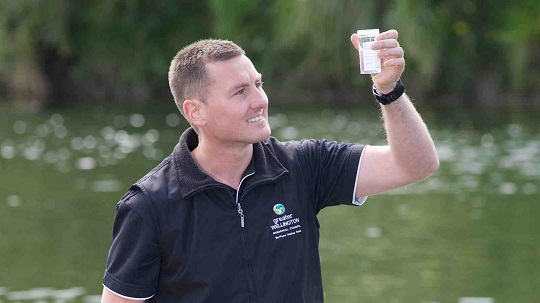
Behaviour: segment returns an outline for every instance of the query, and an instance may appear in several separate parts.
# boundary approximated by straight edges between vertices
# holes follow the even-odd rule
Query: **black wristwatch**
[[[398,98],[402,96],[405,91],[405,88],[400,78],[398,81],[396,82],[396,86],[393,91],[387,94],[380,94],[376,89],[375,85],[374,84],[372,90],[374,98],[383,105],[387,105],[398,99]]]

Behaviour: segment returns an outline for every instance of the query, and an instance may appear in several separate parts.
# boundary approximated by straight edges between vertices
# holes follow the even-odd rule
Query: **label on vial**
[[[372,43],[376,41],[376,37],[379,33],[379,29],[369,29],[367,30],[358,30],[357,34],[359,38],[359,47],[360,69],[360,74],[370,74],[377,73],[381,72],[381,61],[378,56],[379,50],[372,50],[371,47]]]

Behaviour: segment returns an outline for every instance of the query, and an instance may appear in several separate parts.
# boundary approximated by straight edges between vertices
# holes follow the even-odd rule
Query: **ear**
[[[193,125],[200,127],[206,125],[206,119],[204,114],[205,110],[205,104],[197,99],[188,99],[183,102],[183,110],[187,120]]]

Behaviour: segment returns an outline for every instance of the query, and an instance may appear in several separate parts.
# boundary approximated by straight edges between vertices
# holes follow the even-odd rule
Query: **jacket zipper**
[[[252,266],[247,253],[247,240],[245,232],[245,226],[244,213],[239,199],[240,195],[239,195],[243,181],[248,177],[254,174],[256,172],[251,172],[253,173],[248,174],[242,178],[239,184],[238,189],[236,193],[236,199],[237,211],[240,216],[241,229],[242,245],[243,256],[246,263],[248,273],[247,274],[247,278],[249,293],[250,302],[255,302],[256,298],[256,292],[253,279],[254,281],[252,270]]]
[[[236,192],[236,198],[237,212],[239,213],[241,221],[241,227],[243,228],[245,227],[245,223],[243,210],[240,203],[239,202],[239,195],[242,183],[248,177],[254,174],[254,172],[253,172],[249,174],[248,174],[242,178],[239,184],[238,189]]]

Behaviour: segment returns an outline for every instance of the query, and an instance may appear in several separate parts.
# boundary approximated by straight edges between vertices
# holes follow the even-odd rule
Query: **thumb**
[[[351,42],[356,49],[359,50],[359,39],[357,34],[355,33],[353,34],[352,34],[350,38],[351,40]]]

